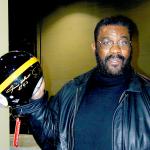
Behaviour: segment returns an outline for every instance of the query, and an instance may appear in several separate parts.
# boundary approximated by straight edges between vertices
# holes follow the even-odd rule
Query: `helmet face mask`
[[[3,66],[0,67],[0,93],[7,99],[9,107],[10,106],[15,107],[24,105],[29,103],[29,100],[32,96],[34,90],[37,85],[37,84],[42,77],[43,76],[42,71],[40,64],[36,58],[30,54],[25,52],[13,51],[6,54],[0,58],[0,62]],[[0,98],[0,102],[1,104],[1,100]]]

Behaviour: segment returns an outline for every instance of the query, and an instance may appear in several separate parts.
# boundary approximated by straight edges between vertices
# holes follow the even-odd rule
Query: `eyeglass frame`
[[[120,49],[123,49],[124,46],[123,45],[122,46],[119,43],[123,39],[118,40],[117,42],[115,42],[114,41],[109,39],[109,41],[111,41],[112,43],[111,45],[107,45],[105,48],[103,47],[104,49],[110,49],[115,45],[119,46]],[[126,45],[127,46],[126,48],[130,48],[132,44],[132,41],[131,40],[128,40],[129,43],[129,45]],[[102,44],[102,41],[99,40],[96,41],[100,44],[100,46],[102,47],[101,45]],[[107,46],[109,46],[109,48]],[[107,47],[107,48],[106,48]]]

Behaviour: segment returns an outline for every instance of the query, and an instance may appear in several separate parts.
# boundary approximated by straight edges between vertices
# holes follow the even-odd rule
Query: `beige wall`
[[[46,86],[49,91],[51,95],[56,93],[64,83],[71,79],[75,76],[80,74],[92,68],[95,64],[95,59],[94,55],[91,50],[91,44],[93,41],[93,34],[94,28],[98,20],[105,16],[117,14],[121,14],[126,15],[133,19],[138,25],[140,33],[140,56],[138,62],[138,69],[141,68],[145,73],[150,74],[150,68],[149,70],[150,60],[149,58],[150,54],[149,46],[150,28],[149,30],[150,22],[149,18],[150,14],[150,2],[147,2],[133,9],[127,10],[118,11],[112,8],[107,8],[99,7],[95,4],[83,3],[78,3],[57,9],[57,10],[48,16],[43,19],[41,30],[41,61],[44,72],[44,76],[46,81]]]
[[[8,42],[8,0],[0,0],[0,21],[1,19],[0,24],[0,56],[7,52],[8,52],[8,45],[9,47]]]
[[[3,54],[8,52],[8,0],[0,0],[0,56],[3,55]],[[9,112],[8,108],[1,108],[0,106],[0,150],[9,150]]]

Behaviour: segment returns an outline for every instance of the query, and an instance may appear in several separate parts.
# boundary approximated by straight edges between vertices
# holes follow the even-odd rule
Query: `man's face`
[[[130,36],[127,27],[119,25],[109,25],[101,27],[97,40],[95,48],[99,59],[99,63],[101,71],[102,71],[106,74],[114,75],[118,75],[123,74],[124,69],[128,66],[130,65],[131,49],[130,40]]]

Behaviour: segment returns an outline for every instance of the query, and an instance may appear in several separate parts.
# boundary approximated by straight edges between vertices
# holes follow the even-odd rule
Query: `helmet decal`
[[[27,61],[21,66],[10,75],[1,85],[0,83],[0,93],[7,87],[20,75],[27,69],[31,66],[38,61],[37,58],[33,57],[34,58],[31,58]],[[6,93],[11,92],[16,88],[20,89],[22,85],[23,84],[27,84],[26,80],[30,77],[30,73],[28,76],[24,76],[24,78],[21,82],[19,86],[19,84],[14,86],[15,85],[11,85],[9,89],[6,91],[8,92]]]

